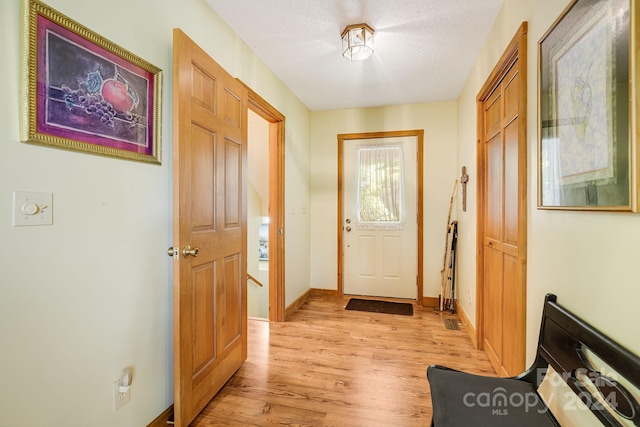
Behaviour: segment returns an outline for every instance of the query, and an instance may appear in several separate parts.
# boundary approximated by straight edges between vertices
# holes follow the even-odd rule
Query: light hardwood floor
[[[473,349],[472,343],[465,331],[447,330],[442,319],[456,317],[446,313],[439,313],[430,308],[414,306],[414,317],[343,310],[349,298],[337,298],[312,294],[307,303],[300,307],[286,323],[272,323],[256,320],[249,320],[248,359],[191,425],[199,427],[210,426],[386,426],[429,426],[431,419],[431,400],[425,369],[431,364],[439,364],[480,374],[496,375],[484,352]]]

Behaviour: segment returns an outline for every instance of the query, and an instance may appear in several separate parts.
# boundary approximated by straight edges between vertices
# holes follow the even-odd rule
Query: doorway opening
[[[244,85],[248,91],[248,189],[253,188],[253,193],[249,189],[248,208],[248,281],[247,286],[249,317],[263,318],[273,321],[280,322],[285,320],[284,241],[284,153],[285,117],[277,110],[250,88]]]
[[[248,115],[247,203],[247,272],[248,276],[247,295],[247,312],[249,317],[269,320],[269,221],[269,182],[264,178],[269,176],[269,123],[250,109]]]

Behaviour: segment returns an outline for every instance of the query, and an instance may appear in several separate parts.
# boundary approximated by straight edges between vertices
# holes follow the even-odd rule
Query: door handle
[[[199,249],[197,248],[192,248],[188,245],[184,247],[182,251],[182,254],[185,258],[189,256],[196,257],[197,257],[199,253]]]
[[[352,231],[351,230],[351,227],[349,226],[347,226],[345,230],[348,232]]]
[[[197,248],[192,248],[188,245],[182,250],[182,254],[185,258],[189,256],[197,257],[199,253],[199,249]],[[169,247],[167,252],[168,256],[175,258],[173,259],[178,259],[179,252],[179,248],[175,247],[171,246],[173,247]]]

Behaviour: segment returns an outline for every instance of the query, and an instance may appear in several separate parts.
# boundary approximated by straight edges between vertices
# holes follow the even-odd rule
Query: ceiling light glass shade
[[[347,26],[342,33],[342,51],[345,58],[352,60],[363,60],[368,58],[373,52],[373,36],[375,31],[365,23]]]

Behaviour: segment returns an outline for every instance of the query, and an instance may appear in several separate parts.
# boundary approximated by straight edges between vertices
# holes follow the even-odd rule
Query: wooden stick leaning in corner
[[[453,247],[453,243],[454,227],[450,223],[447,230],[448,234],[447,239],[447,249],[445,259],[445,266],[442,275],[443,284],[441,285],[444,287],[442,293],[442,306],[441,311],[447,310],[447,305],[451,297],[452,281],[452,269]]]
[[[439,301],[439,311],[444,311],[444,303],[446,286],[447,280],[447,276],[445,272],[447,268],[447,255],[449,251],[449,230],[452,211],[453,203],[455,198],[458,182],[457,178],[455,179],[450,201],[446,225],[445,230],[446,230],[445,237],[445,245],[443,261],[443,268],[441,271],[442,280],[441,283],[441,289]]]

